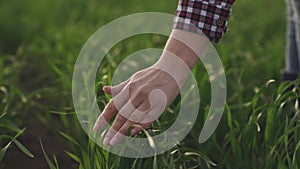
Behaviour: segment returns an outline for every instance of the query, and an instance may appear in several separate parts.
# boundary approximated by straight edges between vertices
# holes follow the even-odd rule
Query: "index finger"
[[[97,131],[103,128],[104,125],[107,124],[107,123],[113,116],[117,110],[114,104],[113,100],[109,100],[111,101],[108,103],[103,111],[104,112],[100,115],[99,116],[94,125],[93,130],[96,131]]]

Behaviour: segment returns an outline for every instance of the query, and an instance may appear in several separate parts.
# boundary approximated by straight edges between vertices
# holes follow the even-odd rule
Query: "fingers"
[[[121,127],[118,132],[115,133],[115,134],[110,141],[110,145],[113,146],[119,143],[123,140],[124,140],[126,134],[128,129],[135,123],[131,122],[133,121],[127,120]]]
[[[149,106],[148,105],[143,103],[137,108],[135,108],[132,105],[130,101],[125,105],[131,105],[131,106],[126,107],[126,106],[123,107],[120,112],[117,116],[108,132],[107,133],[103,141],[103,145],[106,146],[110,145],[109,144],[113,146],[121,142],[125,137],[127,131],[133,124],[137,124],[138,122],[139,121],[143,119],[144,115],[145,114],[138,114],[135,112],[139,109],[144,109]],[[126,118],[122,113],[124,110],[126,114]],[[145,125],[146,128],[148,126],[152,123]],[[143,129],[137,129],[138,132],[142,130]],[[133,119],[133,121],[131,120],[129,119]]]
[[[148,105],[142,100],[144,100],[143,97],[138,96],[131,99],[129,99],[127,103],[123,106],[119,112],[122,116],[127,118],[127,119],[132,121],[136,123],[138,123],[144,115],[142,114],[145,114],[144,111],[139,111],[142,110],[147,110]],[[134,116],[131,115],[134,114]]]
[[[95,132],[96,131],[103,127],[107,122],[107,121],[111,119],[114,114],[118,109],[117,101],[120,107],[122,107],[115,119],[112,125],[105,136],[103,143],[104,146],[112,145],[113,146],[121,142],[125,137],[127,131],[133,124],[137,124],[142,123],[139,127],[135,127],[129,132],[132,136],[137,134],[145,128],[149,127],[154,120],[161,114],[160,106],[151,108],[150,103],[146,101],[144,101],[143,97],[134,97],[132,104],[129,98],[124,98],[125,94],[121,92],[108,104],[104,110],[103,114],[100,115],[94,127]],[[122,91],[125,92],[126,90]],[[126,106],[121,106],[124,105]]]
[[[130,79],[127,79],[127,80],[123,82],[116,86],[104,86],[103,89],[104,92],[111,95],[116,95],[121,92],[124,87],[126,86]]]
[[[96,122],[94,127],[94,131],[101,129],[113,116],[117,111],[119,112],[114,120],[113,124],[109,129],[103,140],[103,145],[106,146],[111,145],[113,146],[121,142],[125,137],[128,129],[134,124],[141,124],[135,127],[129,131],[131,135],[135,135],[144,129],[150,126],[154,120],[158,118],[163,111],[167,103],[167,99],[163,92],[159,89],[152,90],[151,86],[145,85],[146,82],[133,78],[132,82],[130,79],[123,82],[116,86],[107,86],[103,87],[104,92],[113,96],[113,100],[106,106],[102,114],[98,118]],[[155,83],[152,86],[156,87]],[[158,83],[159,86],[162,83]]]
[[[151,107],[149,111],[146,113],[145,114],[139,122],[140,123],[144,124],[151,123],[157,119],[158,119],[161,114],[163,113],[164,109],[161,108],[161,106],[156,106],[158,107]]]
[[[95,123],[93,129],[95,131],[97,131],[103,128],[104,125],[107,124],[107,123],[113,116],[117,110],[114,104],[113,100],[110,100],[110,101],[106,106],[102,113],[98,118]]]
[[[123,132],[125,136],[126,131],[124,133],[124,128],[125,126],[123,126],[127,120],[126,118],[119,114],[118,114],[115,119],[112,125],[105,136],[104,141],[103,139],[103,144],[104,146],[108,146],[110,143],[112,139],[117,132]],[[115,143],[118,140],[114,140]],[[119,130],[122,128],[122,131]],[[128,124],[129,123],[125,124],[128,125]]]
[[[109,103],[105,108],[103,112],[98,118],[94,126],[94,131],[100,130],[113,116],[118,110],[120,110],[114,121],[112,125],[105,136],[103,140],[103,145],[106,146],[110,145],[113,146],[121,142],[125,137],[127,130],[134,124],[140,124],[139,126],[135,126],[130,132],[132,136],[136,135],[144,129],[149,127],[155,119],[157,119],[163,110],[161,110],[163,106],[157,106],[156,104],[160,104],[165,105],[164,100],[157,99],[155,103],[156,103],[154,107],[151,107],[151,103],[148,101],[144,101],[144,97],[139,97],[138,94],[135,98],[130,99],[127,94],[123,94],[128,90],[124,90],[112,99]],[[153,100],[155,97],[150,96],[150,100],[154,101]],[[121,110],[118,108],[121,107]],[[133,102],[130,101],[133,100]]]
[[[132,129],[131,129],[130,133],[132,137],[133,136],[137,134],[150,126],[153,122],[153,121],[157,119],[161,113],[161,109],[158,107],[154,107],[156,108],[153,108],[149,110],[144,114],[140,116],[138,120],[140,124],[136,126]],[[134,117],[135,113],[132,113],[131,118]]]
[[[121,109],[120,114],[121,114],[129,120],[130,120],[138,124],[140,123],[143,124],[150,123],[159,118],[159,117],[162,113],[166,107],[167,101],[167,99],[163,93],[162,95],[162,91],[158,90],[153,90],[150,94],[149,98],[149,102],[144,96],[137,95],[137,96],[133,98],[133,104],[135,104],[136,105],[132,105],[130,101]],[[141,104],[137,106],[137,103]]]
[[[109,145],[113,146],[121,142],[125,137],[128,130],[131,126],[135,124],[135,123],[129,120],[126,120],[122,125],[118,124],[114,127],[111,127],[104,139],[103,144],[104,146],[108,146]],[[152,123],[151,121],[151,123],[147,123],[138,125],[132,129],[130,131],[131,136],[133,136],[139,133],[140,132],[144,129],[148,128]],[[125,119],[124,116],[123,118]],[[121,123],[124,121],[120,122]]]
[[[121,94],[115,95],[117,96],[112,99],[111,99],[109,103],[107,104],[102,113],[98,118],[95,123],[93,129],[95,131],[97,131],[103,128],[103,127],[113,116],[116,112],[117,111],[121,109],[128,99],[129,97],[127,93],[126,95],[127,90],[124,90],[125,94],[119,93]],[[127,81],[125,81],[119,85],[114,89],[111,89],[111,87],[107,86],[104,87],[103,90],[108,90],[106,91],[111,92],[114,94],[115,90],[118,92],[119,92],[123,89],[121,87],[126,85]],[[121,89],[120,90],[120,91],[117,90]]]

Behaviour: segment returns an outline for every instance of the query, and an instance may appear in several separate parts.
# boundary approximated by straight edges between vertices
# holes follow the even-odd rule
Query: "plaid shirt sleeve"
[[[226,31],[227,27],[227,22],[230,16],[231,12],[231,8],[235,0],[179,0],[175,18],[174,19],[173,29],[179,29],[192,32],[196,32],[201,34],[203,33],[212,41],[218,43]]]

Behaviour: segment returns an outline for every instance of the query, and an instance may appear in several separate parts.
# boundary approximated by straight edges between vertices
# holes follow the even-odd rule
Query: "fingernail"
[[[132,129],[130,132],[131,136],[135,135],[137,131],[135,130],[137,129]]]
[[[94,133],[95,132],[98,131],[99,125],[100,124],[96,123],[93,128]]]
[[[114,146],[115,145],[119,142],[118,141],[115,137],[110,141],[110,145]]]
[[[110,145],[109,144],[109,140],[106,136],[103,141],[103,145],[106,146]]]
[[[111,86],[105,86],[101,89],[104,91],[110,87]]]
[[[94,131],[97,131],[103,128],[103,127],[106,123],[105,119],[101,118],[97,121],[96,122],[93,128]]]

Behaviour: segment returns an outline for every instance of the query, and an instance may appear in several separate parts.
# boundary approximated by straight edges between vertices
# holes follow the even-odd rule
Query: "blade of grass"
[[[0,150],[0,163],[1,163],[8,149],[12,142],[10,141],[7,145]]]
[[[50,168],[51,169],[57,169],[55,166],[48,157],[44,149],[43,144],[41,138],[39,140],[42,151],[47,163]]]
[[[34,155],[31,153],[33,152],[31,152],[22,144],[16,139],[13,139],[14,144],[17,145],[18,148],[28,156],[32,158],[34,158]]]
[[[69,141],[73,144],[79,146],[77,147],[81,147],[79,143],[73,138],[67,134],[59,130],[58,129],[59,134],[60,134]]]

